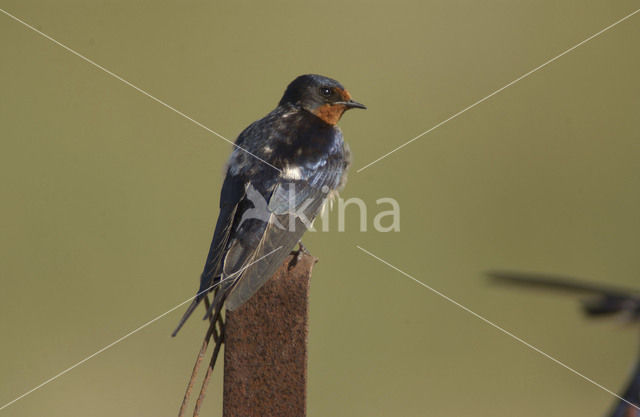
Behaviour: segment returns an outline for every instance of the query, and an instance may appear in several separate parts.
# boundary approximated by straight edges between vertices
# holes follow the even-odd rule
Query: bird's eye
[[[320,89],[321,94],[326,97],[327,97],[331,96],[332,92],[331,88],[325,87],[324,87]]]

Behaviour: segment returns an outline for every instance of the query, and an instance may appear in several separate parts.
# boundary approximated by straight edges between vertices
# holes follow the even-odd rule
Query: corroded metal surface
[[[311,270],[317,259],[307,254],[302,254],[295,263],[296,256],[290,256],[271,279],[246,303],[231,313],[227,311],[224,362],[224,417],[267,417],[271,416],[286,417],[302,417],[306,415],[307,344],[308,328],[308,295]]]

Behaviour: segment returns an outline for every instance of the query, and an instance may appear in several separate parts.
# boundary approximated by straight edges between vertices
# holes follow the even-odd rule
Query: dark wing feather
[[[526,273],[499,271],[488,273],[496,282],[524,287],[557,290],[586,294],[591,297],[582,303],[586,314],[590,316],[606,316],[621,313],[627,313],[630,321],[640,321],[640,295],[638,291],[616,287],[606,286],[599,284],[579,281],[564,277]],[[640,357],[622,396],[625,400],[617,401],[608,417],[617,417],[640,416],[640,412],[626,401],[640,407]]]
[[[587,295],[591,297],[582,302],[586,314],[590,316],[605,316],[625,312],[630,313],[629,320],[640,320],[640,293],[636,290],[628,289],[581,281],[571,278],[552,275],[502,271],[495,271],[487,273],[495,282],[523,287],[560,291]]]
[[[246,194],[246,187],[240,176],[235,176],[228,174],[225,179],[222,187],[220,201],[220,211],[210,248],[200,280],[200,287],[194,299],[187,309],[171,336],[175,336],[180,329],[202,300],[215,284],[220,275],[221,263],[227,245],[236,220],[236,215],[240,204],[243,200]]]
[[[491,271],[486,274],[492,278],[495,282],[525,287],[565,291],[573,293],[578,293],[598,295],[607,295],[626,298],[640,293],[636,290],[623,288],[576,280],[575,278],[553,275],[504,271]]]
[[[215,283],[221,272],[221,262],[227,246],[230,240],[231,234],[238,221],[237,215],[240,207],[246,196],[247,185],[241,176],[228,174],[225,179],[221,192],[220,213],[216,225],[214,234],[201,279],[200,287],[198,293],[205,291]]]
[[[631,378],[622,396],[625,400],[632,403],[637,407],[640,407],[640,357]],[[640,411],[627,403],[627,402],[620,400],[614,407],[611,414],[608,416],[613,417],[625,417],[640,416]]]
[[[272,276],[298,242],[310,224],[304,224],[312,221],[318,214],[327,198],[327,191],[335,189],[338,185],[344,169],[344,163],[337,158],[329,161],[310,175],[306,181],[294,180],[279,177],[270,196],[265,215],[269,220],[255,227],[260,229],[260,241],[244,245],[241,241],[233,243],[226,257],[223,277],[236,273],[237,277],[230,279],[226,302],[227,309],[232,310],[244,303]],[[300,215],[304,216],[305,222],[301,219]]]

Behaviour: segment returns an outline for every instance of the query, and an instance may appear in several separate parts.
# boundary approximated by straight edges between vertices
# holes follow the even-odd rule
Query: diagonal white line
[[[112,347],[169,314],[185,304],[192,301],[196,297],[211,290],[225,281],[232,278],[239,273],[249,267],[274,253],[282,248],[281,246],[266,254],[255,261],[249,264],[208,288],[191,297],[156,317],[133,330],[78,362],[62,371],[9,402],[0,407],[0,411],[6,408],[44,386],[67,373],[91,359]]]
[[[478,105],[525,78],[560,58],[612,28],[636,14],[640,12],[640,8],[615,22],[570,48],[517,78],[490,94],[463,109],[406,142],[357,170],[356,172],[359,173],[367,168],[422,137]]]
[[[276,170],[282,172],[281,170],[268,162],[236,144],[230,140],[213,130],[170,105],[154,96],[148,92],[140,88],[118,75],[60,42],[6,11],[0,8],[1,12],[10,18],[32,30],[47,39],[71,53],[134,89],[193,123],[227,142],[246,153]]]
[[[478,314],[451,298],[430,286],[417,279],[367,250],[358,245],[355,246],[365,253],[403,275],[448,301],[475,317],[505,334],[552,361],[594,385],[638,410],[640,410],[639,407],[623,398],[614,392],[553,357],[531,344],[491,321]]]

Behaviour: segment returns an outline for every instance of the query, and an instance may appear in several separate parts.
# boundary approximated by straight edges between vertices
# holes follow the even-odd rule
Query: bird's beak
[[[366,109],[368,108],[364,105],[353,100],[347,100],[349,101],[344,101],[336,103],[336,104],[340,104],[345,105],[347,109],[355,108]]]

